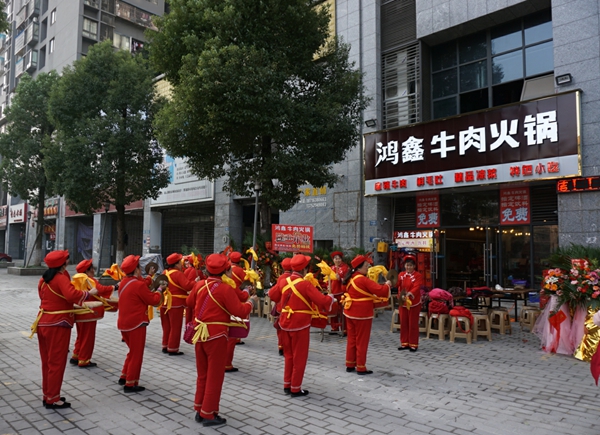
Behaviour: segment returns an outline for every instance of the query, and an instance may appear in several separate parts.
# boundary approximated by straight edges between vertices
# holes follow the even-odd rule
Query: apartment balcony
[[[30,46],[32,46],[38,43],[39,39],[39,23],[37,22],[33,22],[27,27],[26,32],[25,43]]]
[[[24,50],[25,46],[26,31],[24,30],[18,34],[14,40],[14,45],[15,55],[19,54]]]
[[[19,77],[23,74],[24,70],[24,64],[25,66],[24,58],[22,57],[18,59],[15,64],[15,77]]]
[[[38,62],[38,50],[29,50],[26,54],[25,59],[25,63],[24,67],[25,69],[28,73],[32,73],[36,71],[37,70]]]

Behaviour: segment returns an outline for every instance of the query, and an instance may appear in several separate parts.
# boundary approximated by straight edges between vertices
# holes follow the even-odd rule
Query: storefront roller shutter
[[[213,253],[214,249],[214,205],[211,203],[206,205],[194,204],[190,205],[173,207],[168,209],[163,209],[162,250],[164,258],[174,252],[187,253],[193,248],[204,256]]]
[[[395,199],[394,231],[405,229],[413,229],[416,225],[416,197],[403,197]]]
[[[556,189],[554,184],[550,185],[531,187],[530,190],[531,216],[531,220],[532,224],[537,224],[541,223],[546,224],[558,224],[558,213],[557,215],[558,205]]]
[[[382,52],[394,49],[404,44],[412,42],[416,40],[416,13],[415,0],[393,0],[384,2],[381,6],[381,48]]]

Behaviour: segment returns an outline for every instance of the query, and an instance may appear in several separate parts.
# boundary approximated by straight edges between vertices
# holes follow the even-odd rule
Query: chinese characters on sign
[[[509,188],[500,190],[500,225],[509,225],[530,224],[530,210],[529,187],[521,187],[519,188]]]
[[[272,224],[272,236],[273,250],[287,252],[303,252],[312,253],[313,249],[313,237],[314,231],[313,226],[299,225]]]
[[[8,214],[8,224],[19,223],[26,222],[27,214],[27,207],[26,203],[19,203],[21,204],[11,205]]]
[[[417,219],[416,226],[418,228],[432,228],[439,227],[440,223],[440,216],[439,195],[438,192],[424,195],[417,195],[416,210]]]
[[[574,192],[593,191],[600,190],[600,176],[591,176],[593,177],[575,178],[571,179],[561,180],[557,182],[557,193],[567,193]]]
[[[398,231],[394,233],[394,238],[395,242],[399,248],[431,248],[433,243],[433,231],[413,231],[407,232],[402,231]]]
[[[308,208],[318,208],[327,207],[327,187],[324,186],[317,188],[311,186],[307,187],[303,187],[299,189],[300,197],[297,205],[302,205]]]

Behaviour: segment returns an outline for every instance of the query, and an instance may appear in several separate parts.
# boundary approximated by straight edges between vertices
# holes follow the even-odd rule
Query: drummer
[[[105,307],[101,306],[94,309],[94,313],[87,315],[79,315],[75,316],[75,323],[77,332],[77,336],[74,347],[73,353],[70,359],[70,364],[77,365],[81,368],[91,368],[98,365],[91,361],[95,343],[96,330],[97,320],[103,318]],[[76,267],[77,274],[82,274],[86,276],[87,288],[96,288],[98,291],[98,296],[90,295],[86,301],[101,301],[98,297],[105,298],[110,298],[118,287],[117,285],[106,286],[99,283],[95,276],[96,271],[91,259],[81,261]],[[75,286],[75,280],[78,275],[75,275],[72,282]]]
[[[335,297],[338,302],[340,302],[343,295],[345,293],[346,287],[343,282],[351,270],[348,265],[343,260],[343,253],[340,251],[335,251],[330,254],[334,264],[331,268],[336,275],[336,280],[329,280],[329,289],[331,294]],[[331,328],[330,334],[338,333],[342,325],[342,315],[340,309],[337,316],[330,318]]]

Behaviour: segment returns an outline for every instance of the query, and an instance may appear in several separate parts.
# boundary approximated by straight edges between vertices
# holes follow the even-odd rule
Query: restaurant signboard
[[[303,225],[272,224],[272,249],[276,251],[289,252],[298,252],[313,253],[313,246],[314,230],[313,226]]]

